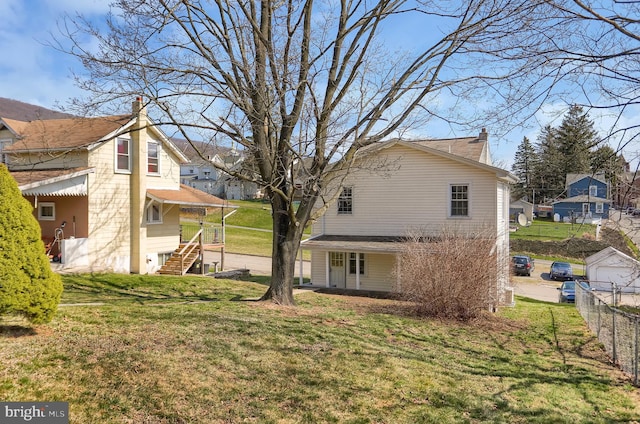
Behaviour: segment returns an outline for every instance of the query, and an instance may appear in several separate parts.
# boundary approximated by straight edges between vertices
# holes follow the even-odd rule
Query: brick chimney
[[[481,141],[488,141],[488,134],[486,130],[486,128],[482,128],[480,134],[479,132],[478,140]]]

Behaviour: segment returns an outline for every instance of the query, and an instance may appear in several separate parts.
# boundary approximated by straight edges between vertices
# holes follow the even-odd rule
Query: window
[[[342,268],[344,265],[344,257],[342,252],[330,252],[330,259],[331,267],[336,268]]]
[[[147,223],[162,223],[162,206],[161,204],[156,202],[152,202],[147,209]]]
[[[601,202],[597,202],[596,205],[596,213],[600,214],[604,213],[604,204]]]
[[[159,173],[159,147],[158,143],[154,142],[147,142],[147,159],[148,173],[155,174]]]
[[[359,259],[359,270],[358,270],[360,275],[364,275],[365,263],[364,254],[349,253],[349,274],[356,274],[357,268],[356,263]]]
[[[131,144],[129,139],[121,138],[116,139],[116,171],[124,171],[131,172]]]
[[[597,186],[593,185],[591,186],[589,186],[589,196],[593,197],[597,197],[598,189],[597,191]]]
[[[49,202],[40,202],[38,205],[38,219],[44,221],[55,221],[55,203]]]
[[[469,185],[451,185],[451,189],[450,196],[451,194],[450,213],[451,217],[469,217]]]
[[[338,199],[338,214],[352,214],[353,208],[353,192],[351,187],[344,187],[341,194]]]

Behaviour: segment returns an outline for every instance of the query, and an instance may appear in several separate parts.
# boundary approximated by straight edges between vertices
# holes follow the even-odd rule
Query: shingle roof
[[[5,148],[5,152],[15,152],[31,150],[63,150],[75,148],[86,148],[111,133],[122,127],[131,120],[131,116],[127,115],[92,118],[81,118],[46,120],[40,120],[28,122],[15,121],[5,119],[6,124],[19,135],[20,139],[13,144]]]
[[[17,182],[19,187],[28,186],[35,183],[45,183],[46,181],[53,180],[62,179],[75,174],[87,171],[93,168],[85,167],[78,167],[80,168],[62,169],[30,170],[24,171],[11,171],[11,175]]]
[[[485,152],[486,142],[482,142],[476,137],[467,137],[463,138],[442,139],[428,140],[424,140],[412,141],[415,143],[423,146],[432,148],[459,156],[479,162],[484,162],[482,159]]]
[[[163,203],[176,204],[188,206],[207,207],[233,207],[228,204],[228,202],[210,194],[190,187],[183,184],[181,184],[179,190],[161,189],[147,189],[147,195],[151,198]]]

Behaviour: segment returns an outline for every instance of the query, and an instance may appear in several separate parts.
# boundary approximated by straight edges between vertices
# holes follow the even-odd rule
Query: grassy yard
[[[102,306],[63,306],[51,325],[32,328],[18,327],[19,321],[0,320],[0,400],[69,401],[71,423],[364,423],[603,423],[640,421],[640,398],[637,391],[611,364],[573,306],[546,303],[519,298],[516,306],[472,324],[416,319],[404,315],[401,302],[308,293],[296,294],[298,308],[282,307],[246,300],[260,296],[266,288],[257,283],[219,280],[195,276],[96,275],[65,276],[64,304],[99,302]]]
[[[233,205],[238,206],[237,210],[225,220],[227,226],[225,230],[226,236],[226,251],[231,253],[248,254],[263,256],[272,256],[272,222],[270,205],[261,201],[229,201]],[[215,224],[221,224],[221,213],[214,212],[207,216],[206,221]],[[197,214],[184,217],[196,222],[183,221],[183,224],[197,225]],[[310,252],[303,251],[304,259],[310,260]],[[306,237],[310,236],[311,232],[310,227],[305,230]],[[225,210],[226,214],[232,210]]]
[[[510,239],[526,239],[533,240],[556,241],[563,240],[572,237],[584,237],[586,234],[595,238],[595,234],[596,226],[587,224],[570,224],[559,222],[554,222],[550,220],[536,219],[527,227],[518,227],[517,231],[510,233]]]

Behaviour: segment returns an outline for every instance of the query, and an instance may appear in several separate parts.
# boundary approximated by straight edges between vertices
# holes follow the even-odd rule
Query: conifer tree
[[[50,322],[56,311],[63,288],[61,278],[51,270],[41,237],[41,231],[32,211],[32,207],[28,201],[22,197],[16,183],[4,165],[0,164],[0,315],[22,315],[34,324]]]
[[[594,128],[593,123],[588,117],[588,115],[581,106],[574,105],[569,109],[556,133],[556,137],[559,151],[565,159],[563,165],[563,173],[565,176],[570,173],[589,173],[591,170],[591,161],[592,149],[597,148],[598,138],[597,133]]]
[[[565,180],[564,165],[565,159],[560,150],[557,141],[557,130],[548,125],[541,131],[538,137],[536,149],[538,153],[539,159],[534,170],[535,175],[533,182],[537,188],[539,193],[538,197],[541,203],[545,201],[554,199],[563,193]]]
[[[519,182],[514,185],[512,191],[514,199],[524,199],[531,202],[535,202],[535,197],[534,170],[536,166],[536,154],[534,146],[527,137],[524,137],[515,154],[514,164],[512,166],[512,172],[518,177]]]

